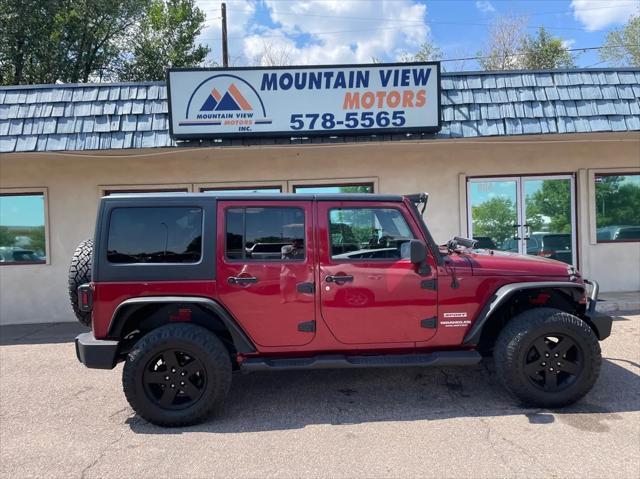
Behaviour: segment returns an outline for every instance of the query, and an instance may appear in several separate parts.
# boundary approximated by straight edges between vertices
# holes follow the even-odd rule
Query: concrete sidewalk
[[[640,291],[629,291],[631,292],[600,293],[597,306],[597,310],[604,313],[625,312],[631,312],[640,311]]]

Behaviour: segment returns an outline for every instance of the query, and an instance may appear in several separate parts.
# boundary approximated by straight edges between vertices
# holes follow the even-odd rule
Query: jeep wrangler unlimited
[[[476,365],[484,356],[493,356],[497,375],[508,391],[523,403],[543,407],[560,407],[577,401],[592,388],[600,371],[601,353],[598,341],[610,335],[612,319],[595,311],[598,283],[584,279],[571,265],[545,258],[477,249],[471,239],[455,238],[444,246],[436,245],[422,218],[427,194],[401,196],[357,194],[325,195],[260,195],[160,194],[105,197],[100,202],[94,239],[80,245],[72,261],[69,278],[71,303],[79,320],[92,326],[92,331],[76,337],[77,359],[88,367],[110,369],[123,360],[123,389],[129,403],[140,416],[160,426],[179,426],[198,423],[223,404],[234,371],[261,371],[293,369]]]

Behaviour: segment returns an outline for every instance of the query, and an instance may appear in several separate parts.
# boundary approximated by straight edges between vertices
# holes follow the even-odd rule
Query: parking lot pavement
[[[592,392],[575,406],[556,411],[519,408],[499,387],[491,367],[432,369],[351,370],[267,373],[235,376],[224,414],[202,425],[178,429],[158,429],[133,414],[121,392],[121,365],[114,371],[87,370],[77,362],[71,339],[79,329],[73,326],[6,327],[0,330],[0,476],[11,477],[281,477],[593,477],[640,478],[640,314],[615,318],[612,337],[602,343],[604,360],[601,378]]]

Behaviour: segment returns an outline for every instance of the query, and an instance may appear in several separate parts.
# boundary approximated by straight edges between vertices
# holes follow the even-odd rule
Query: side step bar
[[[421,354],[365,356],[321,355],[305,358],[247,358],[241,364],[241,369],[246,372],[261,371],[286,370],[331,369],[386,367],[408,367],[415,366],[419,367],[434,366],[465,366],[474,365],[480,362],[483,357],[476,351],[443,351]]]

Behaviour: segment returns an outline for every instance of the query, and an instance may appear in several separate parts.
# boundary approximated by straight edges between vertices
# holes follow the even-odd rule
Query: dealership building
[[[425,219],[437,242],[444,243],[453,236],[475,237],[481,246],[555,258],[576,265],[586,276],[599,280],[603,292],[640,291],[640,69],[591,69],[552,71],[440,73],[438,64],[298,68],[265,70],[193,70],[194,78],[144,83],[14,86],[0,88],[0,324],[75,320],[66,296],[69,261],[77,244],[93,235],[97,207],[101,196],[132,192],[319,192],[430,193]],[[427,80],[413,71],[405,77],[402,69],[431,68]],[[363,80],[366,75],[381,80],[383,84],[369,85]],[[309,115],[307,103],[324,107]],[[250,74],[264,80],[251,82]],[[331,83],[324,72],[331,71]]]

